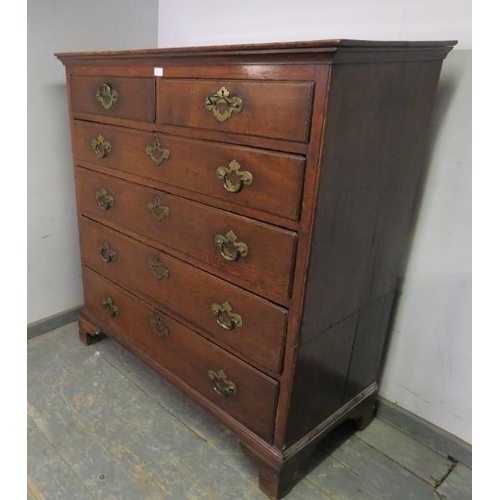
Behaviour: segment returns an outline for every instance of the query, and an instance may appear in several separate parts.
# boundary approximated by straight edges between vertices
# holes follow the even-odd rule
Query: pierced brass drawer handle
[[[156,279],[159,280],[170,277],[169,276],[169,271],[164,265],[160,258],[155,258],[157,259],[151,260],[148,263],[148,268],[153,274]]]
[[[169,335],[169,331],[167,326],[165,325],[160,317],[161,316],[156,316],[150,320],[150,325],[155,335],[160,338],[165,337]]]
[[[102,298],[101,302],[104,309],[106,313],[107,314],[112,317],[116,316],[119,314],[119,310],[117,306],[113,303],[113,301],[111,297],[107,296],[107,297]]]
[[[168,160],[170,155],[170,151],[166,148],[162,148],[159,140],[155,139],[152,145],[148,145],[146,148],[146,153],[157,166],[158,166],[164,161]]]
[[[105,188],[102,188],[101,190],[95,193],[95,197],[100,208],[104,210],[108,210],[110,208],[114,206],[114,197],[110,194],[109,194]]]
[[[97,157],[104,158],[111,152],[112,148],[110,142],[106,141],[104,137],[100,133],[96,139],[92,140],[91,145]]]
[[[227,376],[223,370],[216,371],[212,370],[208,370],[208,375],[212,382],[215,392],[221,396],[226,397],[236,393],[237,391],[236,385],[231,381],[227,379]]]
[[[238,314],[232,312],[232,306],[227,301],[222,304],[214,303],[211,305],[211,309],[212,313],[216,316],[216,320],[218,325],[227,330],[232,330],[239,327],[243,326],[243,322],[242,317]]]
[[[221,254],[223,258],[229,261],[236,261],[240,256],[245,258],[248,254],[248,247],[245,243],[241,242],[237,242],[237,237],[235,233],[231,230],[225,236],[220,234],[216,235],[214,240],[217,247],[221,250]]]
[[[109,242],[105,241],[104,243],[100,244],[98,248],[102,259],[106,262],[109,263],[115,260],[117,255],[116,253],[111,247]]]
[[[96,94],[97,101],[102,105],[105,110],[109,110],[118,99],[118,93],[116,90],[112,89],[110,85],[106,83],[101,83],[98,88]]]
[[[155,201],[147,203],[147,209],[157,222],[161,221],[169,215],[170,210],[168,206],[162,204],[160,199],[157,195],[154,200]]]
[[[217,169],[216,174],[217,178],[224,181],[224,188],[228,191],[232,193],[238,193],[245,186],[249,186],[252,184],[253,178],[252,174],[249,172],[244,170],[240,171],[241,166],[236,160],[232,160],[227,167],[221,166]],[[238,177],[237,182],[233,182],[229,177],[232,173],[233,174]]]
[[[232,115],[241,113],[243,106],[243,100],[237,96],[230,97],[230,91],[224,87],[222,87],[214,94],[210,95],[205,98],[205,108],[209,111],[211,111],[215,118],[220,122],[224,122],[229,119]]]

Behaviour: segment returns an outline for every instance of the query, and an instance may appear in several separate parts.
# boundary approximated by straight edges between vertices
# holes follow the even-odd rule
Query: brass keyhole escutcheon
[[[101,83],[98,88],[96,92],[96,96],[97,100],[102,106],[105,110],[109,110],[118,99],[118,93],[116,90],[112,89],[110,84],[106,83]]]
[[[205,98],[205,108],[209,111],[211,111],[214,117],[220,122],[224,122],[229,119],[232,115],[241,113],[243,106],[243,102],[241,98],[237,96],[231,96],[229,89],[222,87],[214,94],[210,95]]]
[[[107,297],[102,298],[101,302],[103,307],[105,311],[109,316],[113,317],[119,314],[119,310],[117,306],[113,303],[113,301],[111,297],[107,296]]]
[[[235,233],[231,230],[225,235],[217,234],[214,240],[217,247],[221,250],[221,254],[225,260],[232,261],[236,261],[240,257],[246,257],[248,254],[248,247],[245,243],[241,242],[236,242],[238,238]]]
[[[211,304],[211,312],[215,315],[216,319],[218,325],[227,330],[232,330],[243,326],[243,322],[242,317],[238,314],[233,312],[233,309],[230,303],[227,301],[221,304],[215,303]]]
[[[148,145],[146,148],[146,153],[151,159],[155,164],[157,167],[164,161],[168,160],[170,156],[170,151],[166,148],[162,148],[160,141],[157,139],[155,139],[152,145]]]
[[[104,137],[100,133],[96,139],[92,140],[91,145],[97,157],[101,158],[105,158],[111,151],[112,147],[109,141],[106,141]]]
[[[227,376],[223,370],[219,370],[217,371],[213,370],[209,370],[208,375],[212,382],[214,390],[221,396],[226,397],[236,393],[237,389],[235,384],[232,381],[228,380]]]
[[[250,186],[253,180],[253,176],[250,172],[243,170],[240,171],[241,166],[236,160],[232,160],[228,167],[220,166],[216,171],[217,178],[224,181],[223,184],[226,190],[232,193],[237,193],[241,191],[244,186]],[[237,177],[236,183],[232,181],[231,177]]]
[[[108,192],[105,188],[102,188],[101,190],[95,193],[95,197],[100,208],[104,210],[108,210],[110,208],[114,206],[114,201],[115,203],[114,197],[110,194]]]

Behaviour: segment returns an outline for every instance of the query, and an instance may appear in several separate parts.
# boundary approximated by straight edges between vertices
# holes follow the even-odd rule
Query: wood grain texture
[[[54,447],[61,458],[69,464],[86,489],[92,493],[87,498],[104,498],[112,500],[136,500],[147,494],[152,498],[177,500],[184,495],[199,499],[204,498],[203,489],[196,485],[192,473],[187,472],[183,462],[179,463],[179,450],[189,442],[201,442],[197,436],[181,436],[178,430],[182,427],[169,413],[156,411],[147,404],[148,398],[122,377],[113,377],[114,369],[97,355],[83,357],[77,347],[68,352],[68,343],[60,342],[66,349],[63,354],[52,346],[48,347],[50,354],[42,357],[33,352],[29,356],[30,360],[36,357],[39,372],[33,366],[28,375],[28,415]],[[158,443],[153,431],[163,427],[162,434],[167,438],[162,447],[168,454],[158,456]]]
[[[472,500],[472,470],[460,463],[456,465],[456,466],[437,489],[440,500]]]
[[[84,317],[80,314],[78,318],[79,332],[79,337],[81,342],[86,345],[91,345],[100,341],[105,337],[100,327],[95,324],[88,319]]]
[[[220,57],[228,54],[243,58],[247,54],[263,54],[267,56],[274,54],[281,55],[289,53],[293,55],[302,54],[334,52],[340,47],[364,49],[371,52],[378,50],[382,52],[397,48],[415,49],[449,47],[456,45],[457,40],[445,41],[379,41],[340,39],[328,39],[326,40],[264,43],[224,45],[189,47],[177,47],[165,49],[148,49],[117,51],[60,52],[55,54],[64,64],[85,63],[86,61],[95,64],[100,58],[107,63],[114,61],[126,60],[129,64],[134,62],[140,64],[153,58],[199,58],[209,54],[212,58],[217,57],[216,61],[220,61]]]
[[[198,500],[217,497],[217,486],[207,478],[200,482],[198,472],[213,449],[199,436],[188,429],[163,407],[151,403],[151,398],[105,360],[96,349],[83,346],[64,329],[56,347],[50,341],[40,343],[28,353],[30,369],[28,375],[28,414],[53,446],[55,451],[72,469],[90,493],[87,498],[118,500],[135,500],[146,497],[156,500],[176,500],[183,498]],[[228,485],[244,495],[245,481],[241,479]],[[222,473],[230,475],[235,470],[226,464]],[[219,485],[223,494],[227,491],[224,485]],[[162,442],[157,441],[159,434],[163,436]],[[52,497],[48,488],[47,500]]]
[[[239,449],[237,441],[222,425],[147,366],[110,337],[91,347],[82,346],[77,339],[77,327],[75,323],[28,341],[28,412],[34,418],[28,417],[28,499],[68,499],[68,492],[78,499],[109,498],[130,498],[127,488],[131,488],[131,493],[163,500],[177,494],[176,499],[200,499],[240,498],[244,500],[261,500],[266,497],[259,492],[255,479],[255,468]],[[360,452],[359,440],[364,433],[355,434],[351,428],[340,429],[331,447],[320,448],[310,457],[307,477],[291,490],[286,500],[347,500],[372,498],[401,500],[397,491],[409,484],[404,456],[393,455],[393,467],[381,467],[387,440],[394,443],[391,449],[401,450],[408,445],[415,463],[419,463],[418,454],[421,449],[417,442],[390,425],[381,442],[371,442],[372,453],[363,470],[353,469],[349,461],[343,462],[349,451]],[[471,470],[458,464],[436,490],[435,500],[442,494],[445,499],[462,500],[471,499]],[[74,439],[84,445],[77,449],[72,441],[72,431],[79,433]],[[83,459],[85,452],[93,447],[98,451]],[[77,426],[72,430],[64,424],[64,418]],[[99,451],[104,449],[108,451],[105,463]],[[408,496],[422,490],[418,487],[407,491]],[[145,488],[138,493],[136,488],[142,480]],[[425,481],[416,476],[417,481],[425,485]]]
[[[385,340],[389,326],[390,315],[393,307],[394,293],[391,292],[377,300],[370,303],[359,312],[355,338],[351,350],[349,370],[343,395],[343,402],[348,401],[373,382],[378,380],[378,376]]]
[[[240,442],[242,450],[253,462],[257,464],[259,472],[259,488],[269,498],[273,499],[287,496],[293,487],[305,474],[310,457],[315,451],[315,447],[309,447],[306,453],[305,449],[300,455],[295,456],[290,460],[285,462],[277,469],[270,467],[259,459],[253,452],[253,450]]]
[[[435,452],[389,424],[377,419],[370,426],[356,435],[360,439],[367,444],[371,446],[418,477],[435,487],[439,486],[443,480],[455,466],[455,462],[444,456]]]
[[[298,218],[301,198],[304,158],[296,155],[283,154],[207,141],[183,138],[155,133],[146,133],[133,130],[79,121],[74,121],[75,139],[74,154],[76,159],[116,170],[116,174],[123,172],[134,174],[170,186],[180,187],[190,191],[190,198],[196,200],[199,192],[211,197],[210,203],[216,205],[219,199],[236,206],[231,207],[233,211],[238,211],[239,205],[293,220]],[[240,171],[248,171],[252,176],[251,185],[243,186],[239,192],[231,192],[224,188],[224,181],[217,177],[217,169],[222,166],[227,167],[234,160],[241,166]],[[101,134],[111,145],[112,149],[104,158],[98,158],[91,146],[92,142]],[[157,150],[153,153],[158,160],[163,152],[168,150],[168,157],[158,165],[146,154],[146,149],[154,144],[154,140],[159,140],[161,151]],[[227,177],[235,184],[240,179],[234,174]]]
[[[146,236],[209,265],[221,277],[226,279],[234,275],[248,282],[249,288],[264,296],[270,291],[284,298],[288,297],[292,272],[296,237],[294,233],[199,204],[171,195],[159,189],[154,190],[87,170],[77,169],[77,185],[80,210],[92,218],[108,223],[113,223],[121,227]],[[214,242],[215,236],[219,234],[225,236],[229,231],[233,231],[240,242],[244,242],[248,247],[248,255],[231,262],[223,258],[219,249]],[[103,211],[96,202],[95,194],[104,187],[115,199],[114,207]],[[147,210],[148,203],[154,203],[157,198],[163,207],[169,207],[169,215],[159,222]]]
[[[72,77],[68,82],[71,88],[71,104],[74,112],[82,112],[96,115],[100,115],[152,122],[155,118],[155,80],[151,78],[129,78],[103,77]],[[102,83],[108,84],[118,95],[117,99],[107,111],[96,98],[96,93]]]
[[[272,371],[280,373],[287,318],[286,310],[226,282],[201,271],[166,254],[123,235],[91,220],[84,218],[80,222],[82,256],[85,263],[104,276],[135,292],[149,302],[196,328],[199,333],[222,346],[228,348],[248,362]],[[217,324],[217,319],[210,308],[213,303],[222,303],[229,301],[234,311],[242,317],[243,325],[232,330],[226,330]],[[99,249],[105,242],[116,255],[111,261],[104,260]],[[161,263],[161,268],[155,269],[156,275],[150,267],[152,262]]]
[[[410,241],[419,184],[423,172],[428,124],[441,62],[420,64],[410,64],[334,66],[329,114],[333,116],[326,131],[326,147],[321,168],[317,208],[309,271],[293,387],[287,437],[288,445],[325,419],[325,414],[314,415],[306,401],[328,401],[323,405],[333,412],[365,387],[378,379],[381,351],[380,346],[384,345],[392,302],[381,298],[387,295],[392,299]],[[349,340],[342,349],[330,349],[335,354],[323,362],[325,344],[337,342],[336,326],[350,320],[352,325]],[[328,394],[318,382],[304,389],[310,379],[317,380],[319,371],[324,371]],[[339,373],[344,374],[328,385],[326,381]],[[339,358],[349,364],[339,363]]]
[[[65,500],[69,498],[76,500],[87,500],[92,497],[90,492],[68,463],[62,457],[56,453],[52,444],[42,432],[29,415],[27,421],[27,446],[29,451],[27,455],[27,467],[28,471],[27,484],[28,499],[35,500]],[[50,492],[50,496],[46,493]]]
[[[222,139],[217,130],[201,129],[193,129],[179,126],[145,122],[122,118],[103,116],[97,116],[92,114],[81,112],[74,112],[73,118],[84,121],[127,127],[134,129],[157,132],[172,135],[203,140],[211,140],[217,142],[223,141],[229,144],[253,147],[261,150],[265,149],[277,152],[281,152],[305,155],[309,150],[308,144],[304,143],[292,142],[280,139],[275,139],[227,132]]]
[[[411,436],[429,448],[442,455],[450,457],[458,462],[462,463],[469,468],[472,468],[472,448],[471,444],[467,443],[443,429],[438,427],[397,405],[383,398],[379,398],[377,413],[378,418],[387,422],[394,427]]]
[[[131,353],[111,339],[108,339],[98,346],[100,355],[135,385],[140,388],[152,398],[152,404],[157,405],[165,411],[170,413],[185,425],[187,432],[193,431],[204,440],[212,449],[210,453],[212,457],[218,457],[210,465],[210,470],[206,465],[200,467],[199,472],[204,482],[218,484],[220,476],[226,478],[234,488],[233,494],[241,488],[247,478],[246,494],[255,496],[255,500],[261,500],[265,498],[264,494],[259,492],[255,478],[255,465],[245,457],[233,436],[215,419],[206,413],[200,405],[195,404],[192,400],[187,398],[172,385],[164,383],[162,377],[139,360]],[[331,498],[328,492],[322,492],[313,487],[309,481],[301,481],[293,490],[287,498],[291,500],[325,500]],[[224,470],[232,467],[238,474],[224,474]]]
[[[304,287],[307,283],[312,234],[311,229],[314,219],[317,200],[317,191],[321,161],[324,145],[322,141],[326,119],[326,107],[330,90],[331,68],[326,65],[321,68],[316,67],[314,72],[316,85],[313,113],[314,117],[311,128],[311,137],[307,154],[307,164],[304,179],[303,204],[301,217],[298,230],[298,238],[293,287],[294,292],[290,301],[290,311],[284,360],[283,374],[277,412],[277,420],[275,442],[278,449],[283,450],[285,446],[286,429],[290,407],[291,389],[296,362],[297,347],[302,320]]]
[[[213,402],[224,411],[240,421],[253,431],[268,441],[272,439],[274,424],[273,418],[278,386],[277,382],[264,375],[200,337],[168,316],[152,308],[113,283],[108,281],[89,269],[84,268],[85,299],[88,314],[103,325],[103,329],[117,335],[127,343],[134,345],[154,365],[158,365],[178,376],[184,381]],[[223,370],[227,377],[236,387],[235,393],[224,397],[214,390],[214,385],[208,374],[210,370],[217,372]],[[115,316],[110,316],[103,310],[101,299],[111,297],[118,310]],[[159,320],[161,326],[154,328],[150,323],[155,320]]]
[[[383,498],[393,499],[436,500],[434,488],[429,484],[421,480],[398,464],[361,440],[346,429],[339,429],[338,434],[332,434],[330,438],[324,441],[323,448],[329,454],[331,458],[323,462],[314,470],[308,476],[313,483],[335,491],[336,483],[341,493],[340,498],[350,500],[354,498],[362,500],[379,500]]]
[[[228,132],[290,140],[300,142],[307,142],[309,137],[310,110],[313,97],[314,84],[307,82],[271,82],[228,80],[165,79],[160,80],[158,110],[158,119],[159,123],[206,129],[214,129],[223,134]],[[205,98],[216,94],[224,86],[230,93],[230,97],[238,97],[242,102],[242,109],[223,122],[217,120],[213,113],[205,108]],[[223,113],[228,110],[228,105],[218,105]]]
[[[360,429],[371,423],[383,347],[418,207],[419,186],[424,170],[427,128],[441,63],[455,42],[394,43],[336,40],[319,42],[57,55],[67,66],[68,82],[114,79],[120,84],[153,81],[153,117],[146,120],[135,115],[98,113],[78,106],[88,98],[69,85],[79,214],[109,227],[105,236],[122,233],[114,242],[126,266],[118,261],[103,265],[95,251],[98,234],[81,240],[85,262],[124,287],[105,281],[138,315],[122,324],[120,316],[113,318],[119,327],[102,315],[102,305],[86,285],[86,304],[80,319],[82,340],[103,328],[229,426],[258,465],[262,490],[273,499],[284,495],[294,484],[309,453],[326,434],[345,420],[352,419]],[[260,409],[261,420],[243,402],[238,409],[221,407],[213,397],[194,388],[199,383],[174,359],[175,373],[168,369],[169,355],[138,334],[145,331],[145,311],[156,311],[162,321],[173,321],[177,329],[190,331],[194,344],[206,346],[201,359],[232,359],[242,372],[257,373],[267,403],[260,407],[255,394],[249,400]],[[218,292],[231,293],[256,336],[225,343],[212,328],[205,309],[188,303],[209,300]],[[266,186],[253,193],[245,187],[238,202],[219,188],[206,166],[240,153]],[[204,104],[207,97],[223,87],[243,100],[242,111],[220,122]],[[167,260],[180,293],[149,284],[139,262],[155,257]],[[223,258],[214,241],[234,231],[238,241],[248,245],[248,254],[231,263]],[[154,138],[170,142],[172,156],[161,165],[148,165],[142,152]],[[87,144],[96,131],[116,145],[104,160],[93,158]],[[95,194],[104,187],[115,201],[106,211],[98,207]],[[163,67],[164,78],[145,78],[154,67]],[[282,191],[270,186],[283,180]],[[166,216],[155,220],[160,210]]]
[[[295,368],[294,381],[287,431],[286,444],[290,446],[340,408],[344,402],[344,391],[347,374],[349,369],[350,355],[355,337],[358,317],[354,315],[339,323],[312,341],[301,347]]]
[[[309,283],[306,292],[306,302],[301,338],[304,342],[395,288],[411,233],[418,185],[423,172],[429,120],[441,62],[421,64],[358,65],[334,67],[329,113],[332,118],[326,133],[327,145],[322,164],[317,214],[314,230]]]

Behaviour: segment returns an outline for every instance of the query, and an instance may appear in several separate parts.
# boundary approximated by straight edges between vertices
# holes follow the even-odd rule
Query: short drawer
[[[76,168],[77,193],[80,211],[91,218],[120,227],[159,242],[172,249],[208,265],[223,279],[234,277],[246,281],[249,289],[265,296],[271,292],[285,298],[289,296],[296,240],[296,233],[183,199],[162,191],[145,187],[86,169]]]
[[[196,327],[206,336],[235,351],[250,363],[276,372],[280,372],[287,321],[287,311],[270,302],[230,284],[166,254],[89,219],[81,216],[80,227],[82,256],[85,263],[103,275],[146,298],[150,302],[177,314]]]
[[[188,139],[161,134],[156,134],[74,120],[74,154],[77,159],[141,176],[228,202],[273,214],[293,220],[298,218],[300,204],[304,159],[297,155],[275,153],[252,148],[234,146],[215,142]]]
[[[136,120],[148,122],[155,122],[155,82],[153,78],[134,78],[106,77],[71,77],[69,81],[72,113],[81,113]]]
[[[271,442],[273,433],[275,412],[278,389],[278,383],[205,339],[91,270],[84,268],[85,307],[88,313],[99,321],[106,331],[115,335],[135,350],[139,351],[161,371],[166,371],[181,380],[196,392],[239,421],[265,440]]]
[[[164,78],[159,83],[158,123],[214,130],[222,132],[244,134],[300,142],[308,142],[314,86],[313,82],[293,82],[273,81],[172,79]]]

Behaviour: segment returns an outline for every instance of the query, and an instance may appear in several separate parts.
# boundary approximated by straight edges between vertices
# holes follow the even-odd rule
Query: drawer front
[[[82,113],[137,120],[149,122],[155,122],[155,82],[153,78],[128,78],[104,77],[71,77],[69,82],[71,95],[71,105],[74,113]]]
[[[144,355],[155,364],[176,376],[213,403],[267,441],[272,440],[278,383],[203,338],[119,287],[113,284],[88,268],[84,268],[85,302],[87,311],[107,329]]]
[[[102,274],[127,288],[144,296],[147,300],[179,315],[205,332],[207,336],[236,351],[249,362],[276,372],[280,372],[287,319],[286,310],[224,281],[216,278],[168,255],[88,219],[81,217],[80,223],[82,255],[85,263]],[[227,302],[232,310],[218,310],[217,306]]]
[[[85,169],[77,168],[77,191],[80,210],[92,218],[111,223],[152,239],[209,265],[224,279],[234,276],[247,282],[249,287],[264,296],[270,292],[288,298],[296,237],[295,233],[186,200],[158,190],[154,190]]]
[[[309,128],[314,86],[313,82],[283,82],[227,80],[162,79],[159,83],[159,92],[158,121],[163,124],[191,127],[301,142],[307,142],[309,138]]]
[[[190,190],[242,206],[245,206],[294,220],[298,218],[300,202],[304,159],[296,155],[271,153],[261,150],[224,144],[135,131],[111,126],[74,121],[74,154],[76,159],[90,162]]]

